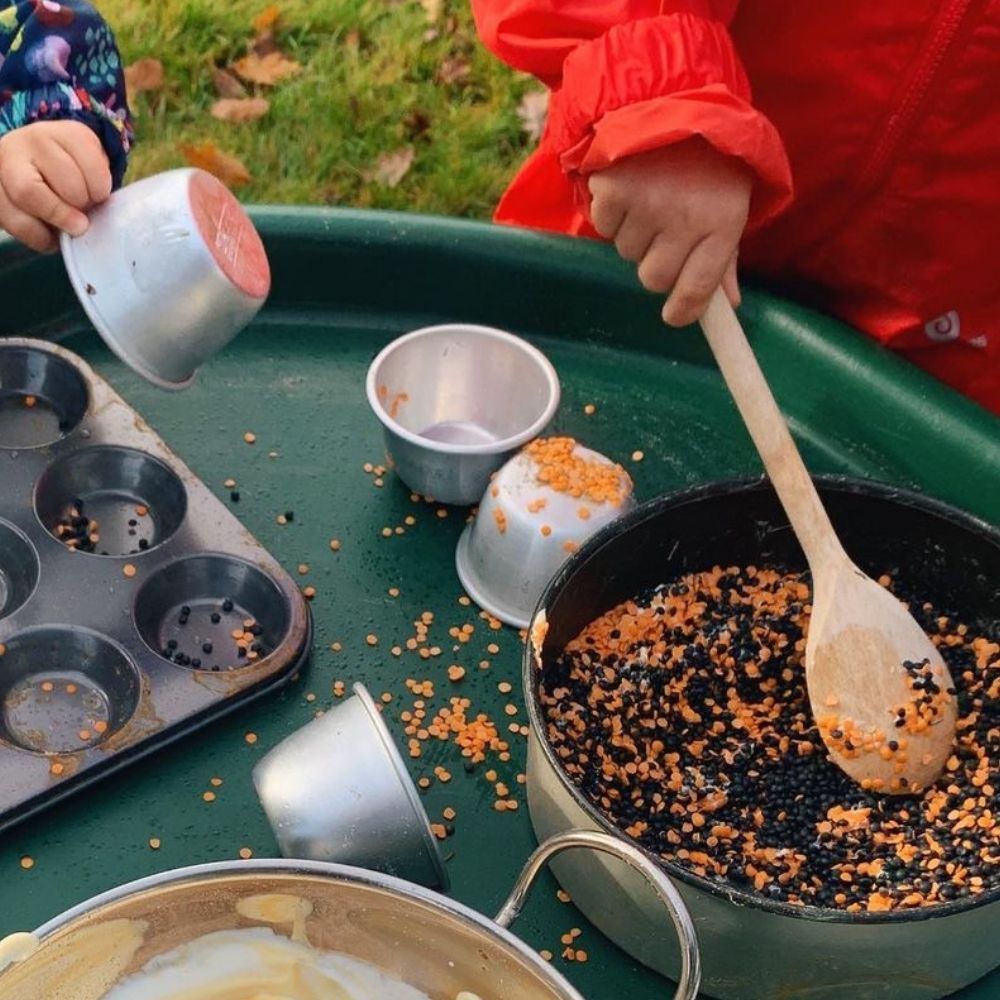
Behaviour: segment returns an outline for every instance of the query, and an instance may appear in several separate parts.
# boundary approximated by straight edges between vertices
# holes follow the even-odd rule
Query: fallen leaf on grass
[[[285,79],[297,75],[301,70],[301,65],[277,50],[261,56],[253,52],[235,62],[232,67],[238,76],[248,82],[266,86],[273,86]]]
[[[406,131],[407,135],[410,139],[417,139],[422,137],[428,133],[431,127],[432,122],[428,114],[421,110],[417,109],[413,109],[404,116],[402,123]]]
[[[364,176],[367,181],[375,181],[393,189],[399,184],[409,171],[414,161],[414,148],[407,146],[379,156],[373,169],[365,172]]]
[[[465,57],[457,56],[445,58],[439,66],[436,75],[438,82],[446,84],[452,84],[461,83],[467,80],[471,73],[471,65]]]
[[[540,138],[545,126],[548,111],[549,97],[548,91],[530,91],[525,93],[517,109],[517,115],[521,122],[522,130],[532,141],[536,141]]]
[[[240,159],[219,150],[211,141],[195,145],[181,143],[178,147],[188,163],[192,166],[208,171],[228,186],[233,187],[243,186],[252,180],[252,176]]]
[[[141,92],[159,90],[164,84],[164,69],[160,60],[153,58],[143,58],[124,68],[124,75],[127,92],[130,97]]]
[[[252,19],[252,26],[256,34],[261,34],[272,31],[280,18],[281,12],[279,5],[273,4],[266,8]]]
[[[443,0],[419,0],[425,12],[428,21],[433,23],[439,19],[443,11]]]
[[[245,98],[224,98],[217,101],[212,105],[210,112],[213,117],[219,120],[234,123],[244,123],[256,120],[266,114],[270,106],[269,101],[263,98],[255,97],[247,97]]]
[[[219,67],[213,67],[212,78],[214,88],[220,98],[237,99],[246,97],[246,90],[242,83],[232,74]]]

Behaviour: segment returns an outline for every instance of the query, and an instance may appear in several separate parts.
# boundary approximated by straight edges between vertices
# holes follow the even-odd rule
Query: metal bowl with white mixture
[[[697,994],[700,972],[695,930],[674,887],[640,852],[600,833],[571,832],[543,844],[529,860],[505,905],[493,921],[450,899],[389,876],[340,865],[289,860],[216,863],[157,874],[103,894],[59,916],[30,935],[15,935],[0,944],[0,959],[20,958],[0,970],[0,998],[13,1000],[102,1000],[111,988],[158,956],[212,932],[270,925],[279,935],[291,935],[293,918],[314,949],[350,955],[426,993],[433,1000],[454,1000],[465,992],[485,1000],[584,1000],[578,992],[546,961],[506,929],[517,916],[538,873],[552,856],[576,847],[610,854],[647,877],[682,941],[683,969],[674,998],[690,1000]]]

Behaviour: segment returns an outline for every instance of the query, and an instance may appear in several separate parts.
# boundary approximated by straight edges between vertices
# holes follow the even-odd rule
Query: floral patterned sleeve
[[[115,187],[121,185],[132,137],[121,62],[113,34],[96,10],[84,0],[0,0],[0,135],[40,120],[73,119],[86,124],[98,135],[108,155]]]

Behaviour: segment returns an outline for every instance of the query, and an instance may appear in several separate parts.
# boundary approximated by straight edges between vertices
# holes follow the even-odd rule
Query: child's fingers
[[[53,251],[57,245],[56,235],[50,228],[35,218],[14,207],[0,186],[0,226],[16,239],[32,249],[44,253]]]
[[[18,210],[70,235],[82,235],[88,227],[87,216],[61,199],[46,182],[33,163],[12,164],[1,179],[9,202]]]
[[[657,293],[665,293],[671,291],[675,284],[682,266],[690,248],[678,244],[669,233],[661,232],[655,238],[642,259],[638,269],[638,277],[645,288],[649,291]]]
[[[620,256],[626,260],[637,262],[641,261],[646,255],[657,234],[656,230],[640,212],[630,212],[619,227],[614,237],[614,244]]]
[[[60,133],[57,139],[58,144],[75,162],[87,185],[89,196],[87,204],[100,204],[110,196],[112,189],[112,179],[107,155],[97,135],[87,126],[81,123],[72,123],[79,126],[71,142],[67,136]]]
[[[614,239],[627,214],[627,205],[623,199],[614,197],[609,193],[609,182],[598,174],[590,176],[588,184],[592,198],[590,210],[591,220],[598,233],[607,239]]]
[[[75,209],[84,210],[91,204],[91,197],[87,182],[81,169],[74,158],[59,144],[53,143],[46,146],[43,154],[36,155],[35,165],[43,180],[63,202]]]
[[[708,236],[695,246],[682,267],[678,280],[663,309],[662,315],[665,322],[672,326],[683,326],[696,322],[706,309],[711,296],[721,283],[732,256],[732,249],[717,237]]]
[[[741,302],[741,292],[739,287],[737,266],[738,262],[737,254],[734,253],[731,257],[722,281],[722,287],[728,298],[731,305],[735,308],[739,306]]]

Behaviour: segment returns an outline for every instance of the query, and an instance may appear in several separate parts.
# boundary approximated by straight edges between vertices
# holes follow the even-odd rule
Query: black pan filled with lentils
[[[552,759],[601,825],[615,828],[667,863],[668,871],[764,902],[891,916],[929,907],[965,908],[1000,894],[1000,531],[941,503],[872,483],[821,477],[820,492],[848,553],[862,568],[905,602],[940,650],[954,678],[959,712],[956,746],[939,781],[919,795],[887,795],[860,788],[829,759],[807,699],[802,662],[812,594],[804,557],[768,483],[719,484],[650,502],[606,530],[563,568],[541,601],[546,613],[542,667],[534,676],[535,711]],[[884,752],[906,753],[906,720],[887,717]]]

